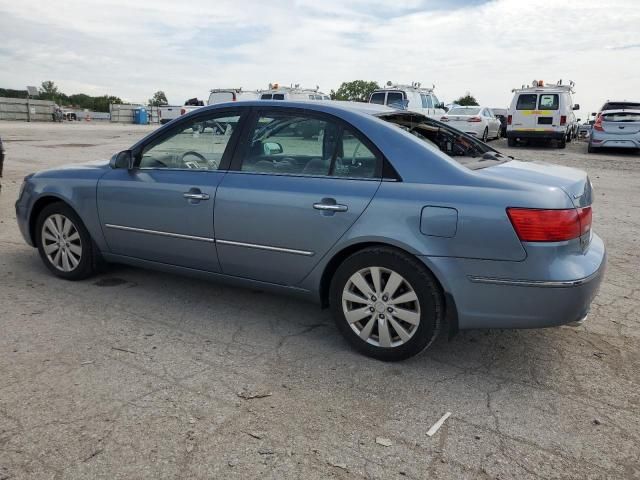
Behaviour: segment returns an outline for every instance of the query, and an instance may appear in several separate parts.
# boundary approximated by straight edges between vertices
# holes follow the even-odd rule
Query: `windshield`
[[[377,116],[383,120],[393,124],[419,138],[425,142],[438,149],[469,169],[475,170],[495,165],[509,160],[509,158],[475,138],[443,123],[422,115],[409,112],[394,112]]]
[[[603,121],[612,122],[640,122],[640,112],[616,112],[614,113],[605,113],[602,117]]]
[[[447,113],[450,115],[476,115],[480,112],[480,108],[465,108],[455,107],[457,108],[453,108]]]

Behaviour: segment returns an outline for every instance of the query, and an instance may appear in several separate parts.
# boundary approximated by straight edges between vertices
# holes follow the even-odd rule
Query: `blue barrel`
[[[148,122],[148,115],[147,111],[144,107],[140,107],[133,110],[133,123],[136,124],[147,124]]]

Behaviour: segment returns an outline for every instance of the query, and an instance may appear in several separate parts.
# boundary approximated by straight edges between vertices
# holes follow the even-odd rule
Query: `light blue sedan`
[[[99,261],[123,263],[224,281],[229,283],[297,295],[331,308],[340,332],[358,351],[383,360],[402,360],[427,348],[446,324],[451,335],[458,329],[547,327],[583,321],[600,284],[605,266],[605,246],[591,228],[592,186],[585,172],[547,164],[512,160],[470,136],[420,114],[375,105],[328,102],[249,101],[205,107],[165,125],[110,160],[39,172],[26,177],[16,204],[17,220],[26,242],[36,247],[50,271],[63,279],[78,280],[93,274]]]

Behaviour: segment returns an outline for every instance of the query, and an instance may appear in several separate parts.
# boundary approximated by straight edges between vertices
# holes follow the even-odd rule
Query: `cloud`
[[[144,101],[156,90],[163,89],[173,104],[192,97],[206,98],[209,89],[239,85],[246,89],[265,88],[269,82],[292,83],[313,87],[318,84],[325,93],[346,80],[360,79],[402,82],[421,81],[425,86],[435,82],[437,95],[447,101],[470,91],[484,103],[502,107],[510,102],[512,88],[539,78],[550,81],[573,79],[576,83],[576,100],[587,110],[596,109],[607,97],[636,97],[640,68],[637,55],[640,10],[632,0],[595,1],[509,0],[430,0],[294,0],[266,3],[255,0],[154,0],[52,1],[30,0],[21,3],[0,0],[0,60],[5,67],[0,80],[3,87],[18,88],[52,79],[67,93],[114,94],[132,101]]]

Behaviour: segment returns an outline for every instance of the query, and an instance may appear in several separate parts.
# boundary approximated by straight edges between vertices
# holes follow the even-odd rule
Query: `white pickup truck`
[[[176,118],[177,118],[181,115],[180,111],[182,107],[180,106],[175,106],[166,105],[158,107],[158,113],[160,124],[164,124]]]

